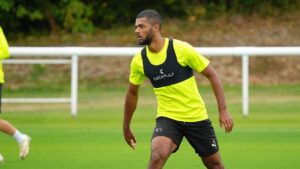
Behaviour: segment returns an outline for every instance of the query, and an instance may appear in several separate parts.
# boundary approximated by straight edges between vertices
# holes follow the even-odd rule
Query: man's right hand
[[[133,133],[130,129],[123,129],[123,131],[124,137],[127,143],[131,148],[135,149],[136,144],[136,140]]]
[[[138,95],[139,85],[135,85],[130,83],[126,97],[124,109],[124,116],[123,127],[123,131],[124,137],[129,146],[135,149],[136,143],[136,141],[133,133],[130,129],[130,124],[132,117],[137,105]]]

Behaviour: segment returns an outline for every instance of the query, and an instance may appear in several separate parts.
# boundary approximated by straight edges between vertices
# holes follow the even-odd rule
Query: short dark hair
[[[161,20],[161,16],[156,10],[150,9],[146,9],[148,10],[144,10],[139,13],[136,18],[141,18],[145,17],[150,20],[152,20],[150,21],[154,24],[159,24],[160,27],[158,28],[161,29],[162,19]]]

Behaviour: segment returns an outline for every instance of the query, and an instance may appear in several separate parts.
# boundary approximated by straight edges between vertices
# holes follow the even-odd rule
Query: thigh
[[[181,143],[183,138],[183,134],[180,128],[180,125],[177,124],[177,122],[171,119],[164,117],[160,117],[156,119],[156,126],[153,133],[152,138],[152,142],[157,137],[163,136],[167,138],[173,142],[175,145],[176,143],[176,149],[173,150],[173,152],[176,152],[178,149]]]
[[[202,157],[206,157],[216,153],[219,151],[219,148],[216,136],[212,125],[210,120],[209,119],[201,121],[192,123],[185,124],[184,133],[184,135],[195,150],[195,151],[198,155]]]
[[[151,156],[148,168],[150,169],[159,168],[161,169],[164,165],[170,155],[177,147],[177,146],[170,138],[163,136],[158,136],[152,139],[151,150]]]
[[[151,152],[153,153],[155,152],[159,154],[161,158],[166,158],[173,152],[177,149],[177,144],[173,142],[170,138],[163,136],[158,136],[154,138],[153,137],[151,144]]]

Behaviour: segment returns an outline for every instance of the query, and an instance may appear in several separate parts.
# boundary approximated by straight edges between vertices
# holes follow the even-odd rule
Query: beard
[[[147,35],[145,40],[144,40],[140,42],[138,42],[140,46],[141,45],[148,45],[152,42],[153,36],[153,31],[151,30]]]

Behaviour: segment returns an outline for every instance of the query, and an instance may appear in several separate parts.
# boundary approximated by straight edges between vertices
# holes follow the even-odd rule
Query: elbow
[[[138,96],[138,92],[136,91],[131,91],[128,93],[132,96],[137,97]]]
[[[218,74],[211,74],[208,76],[206,76],[211,83],[214,84],[216,83],[221,84],[221,79]]]
[[[215,73],[209,73],[211,74],[206,74],[206,78],[210,79],[208,80],[218,79],[219,78],[217,74]]]
[[[134,90],[130,90],[130,88],[127,92],[127,97],[134,97],[138,96],[138,92]]]

